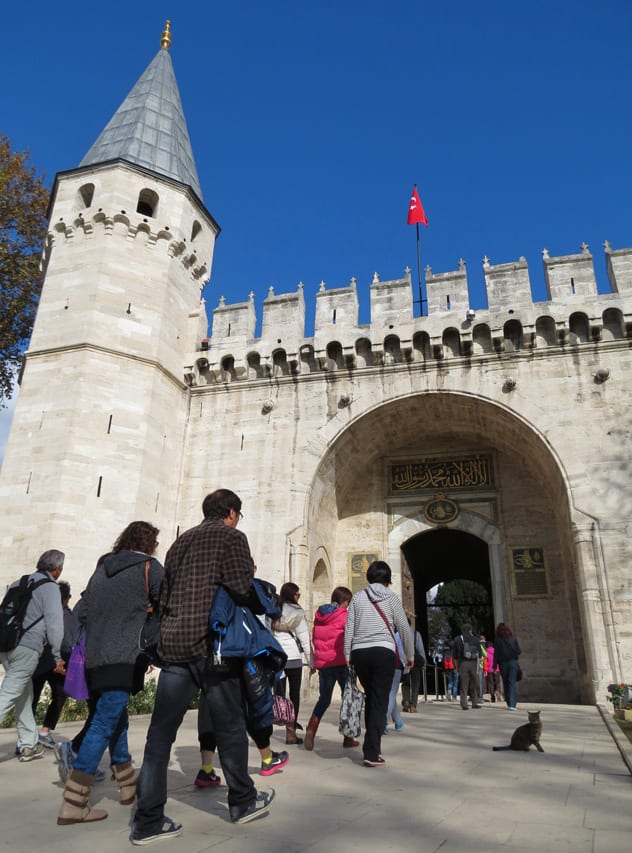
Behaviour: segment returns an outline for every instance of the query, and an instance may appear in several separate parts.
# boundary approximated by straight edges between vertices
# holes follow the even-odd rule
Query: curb
[[[605,706],[598,704],[597,707],[600,714],[620,753],[629,773],[632,775],[632,743],[622,734],[611,713]]]

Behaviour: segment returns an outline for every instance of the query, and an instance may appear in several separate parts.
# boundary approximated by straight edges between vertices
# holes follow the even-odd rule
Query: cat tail
[[[492,747],[493,751],[497,751],[510,750],[512,747],[508,745],[506,746],[494,746]]]

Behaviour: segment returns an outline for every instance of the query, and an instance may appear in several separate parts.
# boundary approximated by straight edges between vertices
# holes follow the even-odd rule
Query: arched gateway
[[[603,649],[607,646],[603,623],[585,601],[586,579],[579,565],[582,517],[572,508],[572,494],[555,448],[530,423],[502,405],[476,396],[452,392],[432,392],[408,396],[377,406],[356,419],[331,440],[312,487],[308,515],[314,540],[323,536],[327,551],[348,564],[350,584],[361,589],[367,564],[375,555],[386,559],[393,567],[395,588],[401,593],[407,610],[426,634],[425,592],[436,584],[456,578],[479,579],[490,588],[490,618],[476,629],[488,629],[502,619],[512,625],[522,644],[525,679],[520,692],[526,700],[567,702],[594,701],[592,685]]]

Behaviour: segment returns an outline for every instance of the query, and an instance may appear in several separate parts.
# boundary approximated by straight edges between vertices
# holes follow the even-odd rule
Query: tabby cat
[[[540,739],[542,731],[542,723],[540,719],[540,711],[536,712],[528,712],[528,716],[529,722],[518,727],[514,732],[512,736],[510,745],[506,746],[493,747],[493,751],[507,750],[528,751],[533,744],[539,752],[544,752],[540,743]]]

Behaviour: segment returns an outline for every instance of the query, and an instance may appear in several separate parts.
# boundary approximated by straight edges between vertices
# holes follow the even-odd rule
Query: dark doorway
[[[494,621],[488,547],[487,543],[471,534],[456,530],[441,528],[416,535],[401,546],[413,579],[416,625],[422,635],[429,659],[440,658],[445,647],[459,631],[463,622],[470,622],[475,632],[484,634],[488,639],[493,637]],[[433,590],[436,597],[428,595]],[[434,588],[443,585],[439,591]]]

